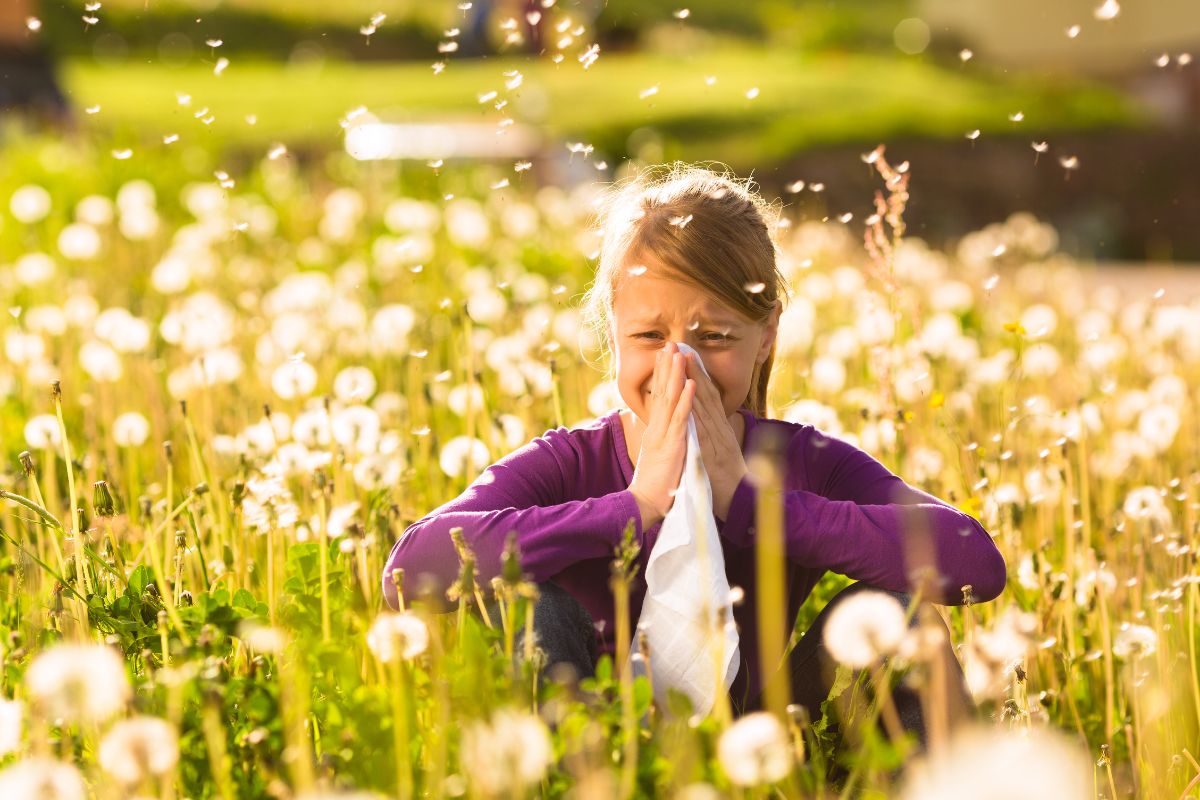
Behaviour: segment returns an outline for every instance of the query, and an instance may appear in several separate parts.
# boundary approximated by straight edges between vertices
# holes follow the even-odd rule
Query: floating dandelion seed
[[[281,143],[277,143],[269,149],[267,156],[269,160],[276,160],[286,155],[288,151],[285,145]]]
[[[709,75],[704,80],[705,84],[710,87],[715,85],[717,81],[717,77],[714,75]]]
[[[178,134],[173,133],[163,136],[163,144],[171,144],[177,142],[179,138]]]
[[[598,58],[600,49],[598,44],[593,43],[578,58],[578,60],[586,71]]]
[[[1008,118],[1011,122],[1020,122],[1024,120],[1024,114],[1021,110],[1009,115]]]
[[[223,40],[214,38],[212,39],[207,39],[205,42],[207,46],[214,49],[219,47],[223,45]]]
[[[1178,66],[1183,67],[1190,65],[1192,62],[1192,55],[1189,53],[1181,53],[1177,58],[1177,62]]]
[[[815,193],[819,193],[823,191],[825,187],[824,183],[816,182],[809,184],[809,189]]]
[[[193,113],[193,118],[199,119],[209,113],[208,107],[205,107]]]
[[[683,20],[687,19],[690,15],[690,10],[686,8],[681,8],[673,12],[673,15],[676,19]]]
[[[526,16],[526,20],[531,27],[536,27],[541,20],[542,16],[541,12],[535,10],[527,13]]]
[[[759,294],[765,290],[766,284],[762,282],[749,282],[751,283],[744,284],[742,288],[750,294]]]
[[[498,92],[494,90],[483,93],[477,97],[480,104],[488,103],[493,100],[498,96]]]
[[[639,99],[645,99],[657,94],[659,90],[659,85],[655,85],[639,91]]]
[[[849,222],[853,219],[853,214],[847,211],[838,217],[839,222],[845,224]]]
[[[89,27],[98,23],[99,21],[98,17],[85,15],[81,18],[85,23],[85,29]]]
[[[785,190],[789,193],[793,194],[798,193],[804,189],[806,185],[805,180],[797,180],[786,185]]]
[[[442,61],[432,63],[431,67],[434,75],[439,75],[445,70],[446,66],[446,62]]]
[[[101,106],[98,104],[91,106],[89,106],[84,109],[86,114],[93,115],[97,113],[101,110]]]
[[[440,169],[444,164],[444,159],[436,159],[428,162],[427,161],[427,165],[433,169]]]
[[[990,291],[995,288],[998,283],[999,279],[999,275],[994,274],[985,280],[983,285],[984,291]]]
[[[1067,29],[1066,33],[1069,38],[1073,39],[1077,37],[1081,31],[1081,26],[1077,24],[1071,26]]]
[[[247,124],[252,126],[257,124],[257,114],[249,114],[244,117],[244,120]],[[212,120],[211,116],[204,124],[210,124]]]
[[[643,265],[638,265],[631,267],[627,270],[628,274],[634,277],[640,276],[646,273],[647,267]]]
[[[746,97],[751,100],[755,99],[759,96],[760,92],[759,87],[753,87],[746,91]]]
[[[38,17],[26,17],[25,23],[28,30],[32,32],[36,32],[40,30],[42,26],[42,22]]]
[[[1155,60],[1156,66],[1160,68],[1166,68],[1170,63],[1170,57],[1168,53],[1164,53]]]
[[[998,258],[1004,255],[1007,251],[1007,246],[1004,244],[1000,244],[993,249],[991,254],[993,258]]]
[[[551,57],[552,63],[557,64],[562,63],[564,57],[561,53],[557,53]]]
[[[453,53],[457,51],[459,46],[457,42],[453,41],[447,42],[439,42],[437,46],[438,53]]]
[[[677,227],[681,229],[685,228],[692,220],[694,215],[689,214],[685,216],[674,216],[669,219],[669,224]]]
[[[1067,170],[1074,170],[1078,168],[1079,164],[1079,160],[1077,156],[1070,156],[1060,157],[1059,161],[1062,167]]]
[[[1106,0],[1094,10],[1094,15],[1097,20],[1111,20],[1117,17],[1120,12],[1120,6],[1117,0]]]
[[[118,160],[128,160],[132,155],[134,151],[130,148],[125,148],[123,149],[117,149],[112,151],[112,156]]]
[[[969,49],[963,48],[959,53],[959,57],[961,61],[965,63],[973,58],[973,52]]]
[[[216,63],[214,67],[213,73],[218,76],[222,74],[229,65],[229,59],[222,56]]]
[[[511,70],[503,73],[508,79],[505,83],[505,88],[510,91],[514,90],[521,86],[523,80],[523,76],[518,70]]]
[[[465,2],[457,4],[457,9],[461,11],[467,11],[471,9],[474,3],[469,2]]]
[[[577,153],[581,153],[585,158],[593,152],[595,146],[579,142],[574,143],[568,143],[566,146],[569,152],[573,154]]]
[[[461,32],[459,28],[451,28],[443,31],[445,38],[452,39],[458,36]]]
[[[491,184],[490,187],[493,190],[497,190],[505,188],[509,186],[509,181],[506,177]]]
[[[978,139],[981,133],[980,129],[976,129],[969,132],[965,135],[968,140],[974,141]]]
[[[514,171],[519,173],[531,169],[532,163],[528,161],[519,161],[514,164]]]
[[[190,94],[181,93],[177,93],[176,96],[178,105],[185,106],[190,105],[192,99]]]
[[[89,13],[97,11],[102,7],[102,3],[98,2],[94,2],[90,3],[85,3],[84,8]]]

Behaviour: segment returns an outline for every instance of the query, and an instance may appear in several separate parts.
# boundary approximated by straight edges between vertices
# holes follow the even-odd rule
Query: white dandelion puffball
[[[162,776],[173,769],[179,758],[178,739],[174,727],[166,720],[149,716],[137,716],[116,722],[99,744],[98,759],[103,769],[117,780],[128,786],[138,785],[151,775]]]
[[[47,282],[54,277],[56,270],[56,263],[51,257],[43,253],[33,252],[22,256],[15,262],[13,270],[18,282],[22,285],[33,286]]]
[[[753,712],[740,718],[721,734],[718,744],[718,760],[732,782],[740,786],[755,786],[780,782],[792,769],[793,754],[787,731],[775,715],[768,712]]]
[[[272,389],[279,398],[286,400],[307,396],[314,390],[317,382],[317,374],[315,368],[306,361],[289,361],[279,366],[273,371],[271,379]]]
[[[40,449],[56,447],[61,443],[61,435],[56,415],[43,414],[35,416],[28,420],[24,428],[24,438],[31,449]]]
[[[376,453],[366,455],[353,467],[353,476],[356,484],[365,490],[370,491],[397,485],[400,481],[404,467],[404,463],[398,455]]]
[[[549,732],[541,719],[526,712],[502,708],[496,711],[489,722],[476,721],[464,730],[462,738],[462,763],[472,765],[469,778],[490,795],[517,793],[541,780],[554,757]]]
[[[397,659],[410,660],[424,652],[428,646],[429,632],[423,620],[413,612],[383,612],[373,622],[367,634],[367,645],[379,660],[386,663]]]
[[[21,744],[24,712],[24,708],[21,702],[13,700],[0,699],[0,758],[19,749]]]
[[[1166,451],[1172,444],[1180,426],[1180,417],[1178,411],[1172,406],[1160,403],[1148,407],[1141,412],[1138,421],[1138,432],[1142,439],[1152,447],[1155,451],[1160,453]]]
[[[346,403],[367,401],[374,395],[377,385],[375,377],[369,368],[359,366],[352,366],[341,369],[334,379],[333,388],[335,397],[339,400]]]
[[[852,668],[864,668],[874,663],[881,657],[895,652],[903,639],[907,629],[904,609],[896,598],[883,592],[864,590],[856,593],[838,603],[826,623],[825,643],[834,660]]]
[[[31,697],[37,705],[44,709],[49,718],[71,721],[102,721],[124,708],[131,695],[131,690],[124,662],[111,648],[96,644],[58,644],[37,655],[26,672],[25,683]]]
[[[107,344],[97,341],[89,341],[81,345],[79,352],[79,361],[85,372],[95,381],[101,383],[111,383],[120,379],[124,373],[121,359],[117,352]]]
[[[490,456],[486,445],[481,439],[460,435],[449,440],[443,447],[439,455],[439,465],[445,474],[456,479],[469,469],[476,471],[482,470],[489,464]]]
[[[286,648],[288,640],[286,632],[279,628],[247,620],[239,626],[238,635],[250,649],[261,653],[282,654]]]
[[[74,766],[52,759],[36,757],[20,761],[0,771],[0,797],[17,799],[42,800],[84,800],[86,794],[82,776]]]
[[[1157,635],[1153,628],[1143,625],[1127,623],[1122,623],[1112,645],[1113,654],[1123,659],[1144,657],[1153,654],[1157,648]]]
[[[934,761],[923,759],[915,762],[906,773],[901,800],[959,800],[968,796],[974,800],[1008,800],[1015,797],[1024,800],[1081,800],[1092,797],[1090,759],[1086,753],[1054,731],[1042,728],[1019,729],[1011,732],[998,728],[969,728],[956,735]]]
[[[52,199],[50,193],[44,188],[35,184],[29,184],[19,188],[11,195],[9,207],[14,218],[23,223],[28,224],[35,223],[45,218],[50,212],[52,205]]]
[[[82,223],[72,223],[62,229],[57,240],[57,245],[60,253],[65,257],[72,260],[87,260],[95,257],[100,251],[102,242],[98,232],[92,226]]]

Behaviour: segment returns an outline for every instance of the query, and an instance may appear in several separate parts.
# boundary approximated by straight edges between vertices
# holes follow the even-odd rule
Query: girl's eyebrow
[[[700,315],[697,319],[702,323],[717,325],[737,326],[741,323],[731,318],[718,316],[711,316],[707,317]],[[639,326],[656,324],[662,321],[662,314],[651,316],[643,316],[634,321],[634,325]]]

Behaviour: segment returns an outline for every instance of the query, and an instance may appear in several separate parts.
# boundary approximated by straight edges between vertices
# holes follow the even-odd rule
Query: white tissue
[[[693,412],[688,419],[686,460],[674,502],[663,521],[645,570],[647,589],[637,628],[647,633],[649,670],[656,700],[665,708],[668,687],[682,691],[690,697],[697,714],[707,715],[714,705],[718,688],[718,674],[727,692],[739,668],[738,633],[732,622],[729,585],[712,504],[711,484],[701,458],[700,446]],[[681,354],[696,353],[696,362],[707,375],[699,354],[686,343],[676,343]],[[644,666],[633,674],[645,674]]]

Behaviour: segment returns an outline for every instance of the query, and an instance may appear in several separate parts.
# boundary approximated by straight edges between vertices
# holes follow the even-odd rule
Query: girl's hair
[[[602,239],[596,276],[582,300],[582,320],[594,333],[608,362],[608,378],[612,379],[613,364],[610,334],[613,325],[612,310],[616,292],[629,277],[621,266],[649,251],[662,264],[670,278],[697,287],[755,323],[766,324],[780,296],[787,296],[787,281],[776,265],[776,247],[772,235],[779,212],[758,195],[751,180],[738,180],[725,166],[719,173],[704,167],[679,162],[647,168],[631,178],[617,182],[604,191],[597,205],[597,222]],[[775,351],[774,343],[765,361],[755,367],[748,396],[742,404],[758,417],[766,416],[766,397]]]

